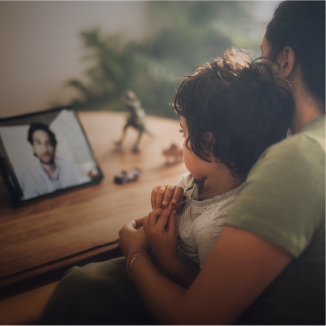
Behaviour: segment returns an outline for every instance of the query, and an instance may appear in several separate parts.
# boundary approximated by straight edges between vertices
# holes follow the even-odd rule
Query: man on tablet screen
[[[38,160],[26,173],[24,177],[24,199],[32,198],[64,188],[74,186],[81,183],[81,178],[77,166],[69,160],[55,157],[56,147],[57,143],[55,135],[48,127],[47,125],[40,123],[32,123],[28,131],[28,137],[27,139],[32,146],[33,151]]]

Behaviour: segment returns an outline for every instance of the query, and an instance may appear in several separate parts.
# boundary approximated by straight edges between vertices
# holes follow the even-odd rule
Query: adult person
[[[57,141],[54,133],[44,123],[32,123],[29,128],[27,140],[31,145],[34,155],[39,160],[24,174],[24,198],[27,199],[35,197],[55,191],[64,188],[80,184],[81,180],[77,166],[72,162],[66,159],[55,157]]]
[[[267,150],[250,172],[227,219],[226,224],[197,277],[187,290],[163,276],[149,259],[140,252],[133,253],[133,265],[127,264],[131,277],[145,304],[131,308],[121,307],[121,312],[135,317],[134,324],[146,322],[138,317],[148,309],[158,322],[169,324],[325,324],[325,147],[324,143],[325,37],[324,24],[325,2],[299,2],[285,1],[280,4],[268,26],[262,46],[263,61],[272,64],[276,74],[290,86],[295,104],[295,113],[291,125],[292,136]],[[55,292],[57,298],[68,294],[66,289],[74,283],[75,297],[79,299],[85,293],[85,287],[98,294],[94,300],[93,323],[97,323],[97,311],[108,309],[109,302],[100,300],[106,296],[107,287],[103,287],[103,280],[108,278],[103,263],[90,265],[67,275]],[[137,249],[148,251],[148,238],[152,246],[157,246],[151,239],[161,237],[164,233],[157,228],[156,217],[149,213],[148,217],[131,221],[121,229],[119,243],[125,257],[130,257],[130,253]],[[61,305],[60,315],[79,314],[78,307],[73,306],[73,312]],[[167,215],[172,211],[170,207],[159,217],[173,220],[175,215]],[[125,295],[116,282],[118,297]],[[85,295],[80,301],[90,303]],[[154,319],[147,318],[146,323],[153,323]],[[84,289],[78,293],[82,283]],[[54,315],[59,310],[53,309]],[[68,297],[71,302],[74,297]],[[111,320],[113,324],[119,321]],[[90,320],[79,321],[86,323]]]
[[[163,277],[142,253],[135,253],[132,257],[141,256],[133,263],[130,273],[147,306],[160,323],[185,324],[325,324],[325,95],[325,2],[299,2],[285,1],[278,6],[271,21],[268,25],[262,45],[263,62],[271,63],[277,76],[290,84],[295,105],[295,113],[290,126],[292,136],[268,149],[261,157],[248,176],[228,217],[225,226],[199,274],[188,290]],[[120,232],[120,246],[126,258],[135,249],[146,249],[142,233],[137,229],[142,223],[149,238],[160,236],[156,220],[150,217],[127,224]]]

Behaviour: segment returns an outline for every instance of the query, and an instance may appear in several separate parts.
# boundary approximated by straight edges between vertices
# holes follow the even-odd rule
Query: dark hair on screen
[[[50,130],[48,126],[42,123],[31,123],[28,131],[28,135],[27,139],[30,144],[33,145],[33,135],[35,131],[40,130],[45,131],[49,136],[50,140],[50,144],[54,147],[56,147],[57,141],[54,133]]]
[[[195,68],[192,74],[184,76],[179,83],[173,99],[174,110],[186,119],[188,130],[188,137],[186,141],[186,146],[202,159],[208,161],[205,154],[207,148],[212,149],[213,155],[226,165],[235,177],[245,177],[264,150],[270,145],[279,141],[286,137],[293,111],[293,101],[291,96],[280,84],[281,80],[274,80],[270,66],[250,60],[249,56],[236,48],[230,48],[225,51],[222,56],[206,64]],[[204,137],[205,132],[210,132],[215,136],[208,145]],[[263,76],[260,71],[263,67],[266,71]],[[191,148],[188,147],[190,141]]]
[[[316,98],[325,102],[325,1],[284,1],[279,4],[275,11],[272,19],[269,23],[266,30],[266,38],[270,47],[269,57],[274,61],[280,51],[287,45],[292,48],[298,61],[301,65],[303,80],[311,92]]]

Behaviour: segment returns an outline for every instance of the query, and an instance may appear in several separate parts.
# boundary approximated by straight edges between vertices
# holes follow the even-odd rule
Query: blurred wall
[[[99,26],[104,33],[112,33],[123,32],[127,39],[141,39],[146,32],[144,2],[124,1],[101,2],[81,1],[36,2],[24,1],[18,2],[0,1],[0,118],[38,111],[57,105],[65,105],[74,95],[72,89],[64,85],[65,81],[73,77],[77,77],[82,75],[84,67],[81,61],[81,57],[84,53],[79,32]]]
[[[250,32],[254,35],[248,35],[248,37],[258,37],[262,39],[265,33],[268,22],[272,19],[274,12],[277,7],[282,1],[278,0],[266,1],[267,0],[257,1],[258,0],[254,1],[254,5],[250,9],[255,21],[256,28]]]
[[[86,31],[99,26],[104,34],[123,32],[126,39],[140,40],[148,36],[153,37],[160,27],[165,25],[164,17],[151,16],[147,9],[148,1],[0,1],[0,118],[38,111],[59,105],[66,105],[76,95],[74,89],[65,85],[65,81],[75,78],[83,79],[83,72],[85,68],[81,59],[85,52],[79,35],[81,31]],[[275,7],[279,1],[255,1],[254,12],[256,17],[255,28],[253,37],[262,38],[266,23],[271,17]],[[242,46],[235,41],[235,45]]]

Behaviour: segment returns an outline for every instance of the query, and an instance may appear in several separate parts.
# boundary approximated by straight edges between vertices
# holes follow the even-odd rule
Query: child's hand
[[[132,251],[136,249],[140,249],[148,253],[150,250],[150,246],[143,228],[143,221],[143,218],[132,220],[124,225],[119,232],[119,241],[118,243],[123,255],[127,258]]]
[[[143,227],[149,243],[154,251],[163,267],[174,263],[178,258],[177,247],[178,249],[177,239],[176,216],[176,212],[173,208],[172,202],[165,209],[160,208],[152,211],[148,216],[144,217],[143,222]]]
[[[171,201],[173,205],[177,203],[177,202],[182,201],[183,197],[184,190],[182,187],[174,185],[175,184],[169,184],[167,185],[163,185],[154,187],[151,194],[151,202],[152,208],[153,210],[167,206]],[[176,205],[175,210],[178,212],[182,209],[182,205]]]

